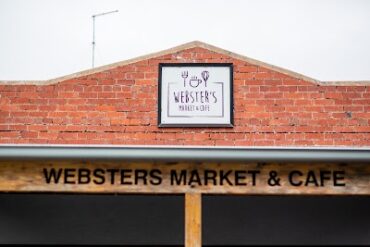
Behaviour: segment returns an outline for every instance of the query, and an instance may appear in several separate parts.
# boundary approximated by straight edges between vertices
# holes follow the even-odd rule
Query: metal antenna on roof
[[[114,13],[118,12],[118,10],[114,10],[114,11],[105,12],[93,15],[92,14],[93,24],[93,33],[92,50],[92,68],[94,68],[95,51],[95,44],[96,46],[95,37],[95,18],[101,16]]]

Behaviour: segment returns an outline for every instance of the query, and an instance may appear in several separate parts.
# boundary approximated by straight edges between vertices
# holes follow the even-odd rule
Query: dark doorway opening
[[[12,194],[1,193],[0,198],[0,244],[116,244],[128,246],[183,246],[184,240],[184,197],[180,195],[125,195],[35,194]],[[370,196],[214,196],[203,195],[203,235],[203,246],[240,246],[254,244],[345,244],[370,245]]]

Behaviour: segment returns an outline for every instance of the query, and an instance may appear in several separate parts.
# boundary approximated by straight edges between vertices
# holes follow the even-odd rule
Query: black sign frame
[[[234,111],[233,113],[234,108],[233,87],[233,63],[159,63],[158,80],[158,127],[204,127],[225,127],[234,128]],[[210,123],[202,124],[204,123],[199,124],[187,123],[163,123],[162,120],[162,71],[164,67],[229,67],[230,93],[229,97],[230,103],[230,116],[229,123],[225,124],[226,123]]]

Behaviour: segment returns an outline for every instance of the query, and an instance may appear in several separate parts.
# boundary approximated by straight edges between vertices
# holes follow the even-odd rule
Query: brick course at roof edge
[[[112,144],[135,145],[184,145],[271,146],[370,146],[370,93],[368,85],[339,86],[333,85],[322,85],[286,74],[202,47],[194,47],[142,60],[90,74],[78,76],[50,85],[0,85],[0,143],[47,144]],[[157,128],[157,117],[158,63],[201,63],[234,63],[234,128]]]

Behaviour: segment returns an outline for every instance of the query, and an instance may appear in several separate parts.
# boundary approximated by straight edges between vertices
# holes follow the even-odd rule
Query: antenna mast
[[[114,11],[105,12],[93,15],[92,14],[93,24],[93,33],[92,50],[92,68],[94,68],[95,52],[95,44],[96,46],[95,37],[95,18],[101,16],[110,14],[118,12],[118,10],[114,10]]]

